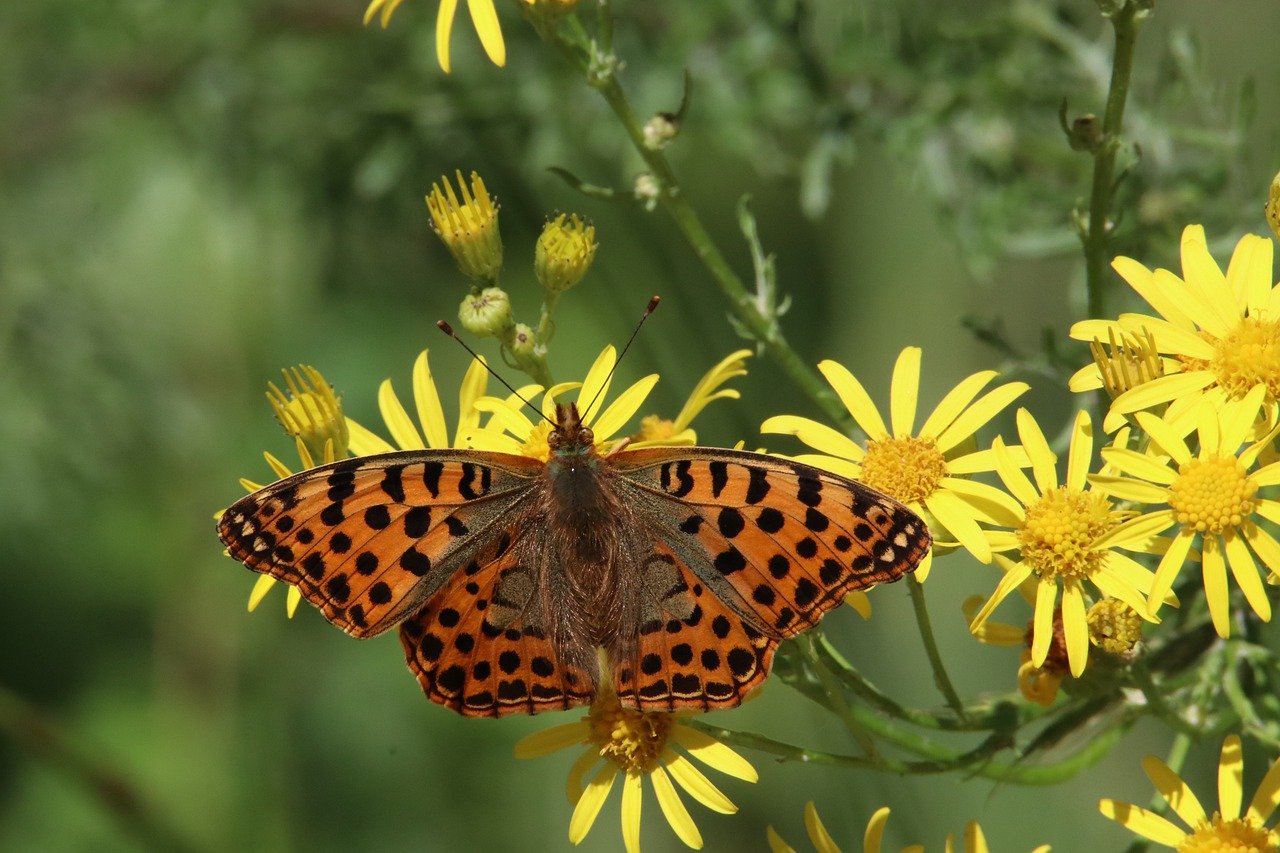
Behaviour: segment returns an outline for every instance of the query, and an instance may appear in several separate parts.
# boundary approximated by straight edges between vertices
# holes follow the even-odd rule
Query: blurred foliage
[[[386,31],[360,28],[357,4],[327,0],[176,4],[145,0],[0,3],[0,445],[0,535],[13,618],[0,621],[0,681],[66,741],[113,771],[193,846],[210,849],[366,848],[491,849],[561,845],[568,811],[560,790],[564,762],[514,763],[510,744],[543,721],[465,722],[423,701],[391,642],[349,643],[308,610],[287,624],[278,592],[251,618],[243,610],[251,580],[218,552],[210,515],[237,495],[236,476],[267,477],[260,450],[289,451],[260,395],[281,365],[312,361],[327,371],[357,419],[374,424],[376,382],[389,375],[407,392],[411,359],[428,344],[443,385],[455,385],[466,364],[430,326],[455,311],[463,284],[428,231],[421,195],[440,173],[477,168],[501,201],[512,298],[533,308],[532,246],[545,216],[566,209],[592,217],[602,246],[594,270],[563,310],[553,363],[562,374],[625,335],[651,292],[668,298],[623,373],[664,373],[654,401],[673,410],[699,373],[738,344],[700,267],[666,222],[633,205],[583,199],[546,170],[559,165],[588,181],[629,191],[639,167],[604,108],[503,4],[510,65],[494,69],[459,25],[452,77],[435,67],[433,3],[410,0]],[[801,0],[615,3],[625,86],[648,111],[676,109],[686,69],[693,79],[692,107],[671,155],[694,201],[744,276],[751,264],[734,215],[739,196],[751,193],[765,247],[776,255],[780,290],[796,300],[783,322],[807,359],[844,358],[881,394],[899,345],[928,340],[937,374],[926,377],[925,397],[977,366],[1041,348],[1041,328],[1063,332],[1082,298],[1048,282],[1078,281],[1079,249],[1070,214],[1087,192],[1089,158],[1068,148],[1056,115],[1065,98],[1072,115],[1101,111],[1110,47],[1094,3]],[[1258,231],[1280,119],[1254,107],[1280,99],[1271,35],[1280,24],[1276,5],[1241,1],[1227,14],[1162,4],[1144,34],[1129,117],[1115,249],[1171,268],[1182,224],[1198,220],[1226,247],[1243,231]],[[1021,814],[1043,805],[1038,792],[769,766],[769,784],[731,792],[743,815],[698,819],[715,844],[761,846],[764,825],[798,815],[804,799],[836,789],[867,805],[864,814],[822,813],[849,840],[883,800],[906,816],[911,838],[939,839],[962,815],[982,816],[994,847],[1031,846]],[[0,738],[0,849],[129,849],[139,844],[63,764]],[[770,363],[756,360],[740,406],[713,407],[699,429],[710,443],[753,442],[763,416],[807,408]],[[935,615],[971,690],[1008,690],[1017,664],[970,643],[958,613]],[[1037,831],[1117,845],[1123,834],[1091,816],[1096,787],[1063,785]],[[803,699],[777,686],[731,719],[742,728],[789,730],[813,718]],[[830,630],[850,648],[883,648],[910,609],[891,592],[865,626],[840,613]],[[869,676],[915,701],[933,702],[918,649],[915,661],[866,661]],[[1134,760],[1151,738],[1140,732],[1105,770],[1115,796],[1146,797]],[[645,849],[675,848],[676,840],[659,825],[646,826]],[[964,313],[1005,351],[993,353],[958,325]],[[948,601],[974,590],[959,577],[935,581]],[[583,847],[611,850],[617,837],[600,828]],[[994,281],[1014,282],[992,306]],[[1220,70],[1230,57],[1248,72]]]

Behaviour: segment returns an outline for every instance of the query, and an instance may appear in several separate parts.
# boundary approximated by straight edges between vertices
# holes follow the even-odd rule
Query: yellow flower
[[[359,456],[403,450],[432,448],[471,447],[463,438],[477,432],[496,432],[496,425],[490,422],[481,427],[481,414],[474,405],[486,392],[489,374],[482,359],[473,360],[464,376],[459,393],[459,419],[452,441],[449,436],[438,391],[429,366],[428,351],[424,349],[415,361],[412,380],[414,400],[418,421],[417,426],[395,393],[390,379],[384,380],[379,389],[378,400],[381,413],[395,446],[348,417],[351,451]],[[540,385],[528,385],[516,390],[527,399],[542,390]]]
[[[1025,699],[1046,708],[1055,701],[1062,681],[1069,673],[1068,662],[1062,628],[1061,608],[1054,613],[1053,637],[1047,657],[1039,666],[1032,662],[1030,645],[1033,637],[1032,625],[1023,628],[988,620],[972,633],[982,644],[1005,647],[1022,646],[1017,677],[1018,689]],[[983,604],[983,596],[969,596],[961,606],[967,623],[971,623]],[[1030,605],[1034,606],[1034,581],[1027,579],[1018,588]]]
[[[1030,387],[1021,381],[1000,385],[974,400],[998,374],[987,370],[967,377],[945,395],[917,432],[914,428],[919,395],[921,350],[915,346],[903,349],[895,365],[890,392],[891,433],[861,383],[845,368],[832,360],[820,362],[819,368],[868,438],[862,445],[828,426],[806,418],[787,415],[771,417],[761,427],[761,432],[793,435],[820,453],[798,455],[796,459],[858,480],[902,502],[923,515],[938,542],[946,533],[983,562],[991,562],[991,548],[979,522],[1013,525],[1020,516],[1020,508],[1007,494],[994,487],[968,479],[969,475],[993,470],[996,462],[991,450],[971,452],[970,440],[977,431]],[[932,560],[931,551],[914,574],[920,581],[926,579]]]
[[[697,443],[697,433],[690,428],[693,420],[707,405],[718,399],[739,399],[741,395],[736,389],[721,387],[731,380],[747,374],[745,362],[752,354],[750,350],[742,349],[733,352],[706,372],[697,384],[680,411],[672,421],[653,414],[644,416],[630,446],[639,447],[654,445],[693,445]]]
[[[822,823],[811,800],[805,807],[805,826],[811,842],[818,853],[840,853],[840,849]],[[884,830],[890,813],[889,807],[882,807],[873,814],[864,832],[862,848],[863,853],[881,853]],[[964,853],[990,853],[982,828],[975,822],[971,821],[966,825],[962,841]],[[771,853],[796,853],[792,849],[770,825],[767,829],[767,838]],[[916,844],[902,848],[901,853],[922,853],[925,849],[923,845]],[[945,853],[951,853],[955,849],[953,836],[948,834],[944,847]],[[1031,853],[1050,853],[1050,845],[1042,845],[1035,848]]]
[[[503,264],[503,248],[498,221],[499,209],[478,173],[473,170],[469,187],[458,169],[455,173],[457,192],[447,177],[442,176],[439,183],[434,183],[425,200],[431,219],[432,227],[453,256],[463,274],[478,285],[491,284],[496,281]]]
[[[1152,271],[1133,259],[1118,256],[1112,266],[1159,315],[1123,314],[1116,320],[1085,320],[1072,326],[1071,337],[1082,340],[1107,339],[1109,333],[1152,334],[1158,351],[1171,357],[1163,360],[1164,373],[1119,395],[1111,404],[1111,416],[1103,426],[1109,431],[1120,423],[1118,416],[1171,403],[1170,420],[1187,410],[1194,411],[1202,398],[1220,402],[1243,399],[1253,387],[1264,387],[1268,412],[1274,412],[1280,392],[1280,290],[1272,285],[1273,245],[1271,239],[1248,234],[1238,242],[1225,276],[1208,252],[1203,228],[1195,224],[1184,229],[1181,247],[1183,279],[1164,269]],[[1103,377],[1095,363],[1077,372],[1069,386],[1076,392],[1102,387]]]
[[[1280,543],[1258,525],[1258,519],[1280,520],[1280,502],[1258,496],[1259,488],[1280,484],[1280,462],[1255,469],[1259,454],[1270,445],[1276,431],[1248,445],[1266,389],[1257,385],[1242,399],[1219,407],[1205,400],[1197,413],[1198,455],[1193,455],[1179,433],[1168,422],[1143,411],[1136,418],[1162,456],[1116,447],[1103,450],[1104,458],[1124,476],[1091,477],[1097,487],[1121,499],[1159,507],[1132,521],[1157,533],[1176,526],[1177,532],[1161,558],[1149,596],[1149,610],[1154,614],[1189,557],[1195,539],[1199,536],[1205,595],[1216,630],[1224,638],[1230,630],[1227,565],[1255,613],[1266,622],[1271,617],[1271,607],[1257,568],[1255,556],[1273,573],[1280,574]]]
[[[624,845],[628,853],[638,852],[643,782],[647,776],[666,820],[684,844],[695,849],[702,848],[702,836],[678,793],[673,781],[706,807],[726,815],[736,812],[738,808],[673,745],[702,763],[725,774],[753,783],[759,778],[753,767],[733,750],[706,734],[680,722],[681,714],[645,713],[623,708],[605,678],[587,716],[574,723],[557,726],[525,737],[514,748],[517,758],[533,758],[576,745],[586,746],[570,770],[567,788],[568,799],[575,806],[569,825],[569,840],[576,845],[588,834],[620,774],[623,778],[621,817]]]
[[[1223,742],[1218,774],[1218,809],[1209,815],[1187,783],[1162,761],[1154,756],[1147,756],[1143,762],[1144,771],[1162,797],[1190,831],[1184,830],[1169,820],[1143,807],[1108,799],[1100,800],[1099,807],[1102,814],[1152,842],[1187,853],[1202,851],[1238,851],[1242,853],[1275,853],[1280,847],[1280,835],[1274,825],[1267,825],[1280,801],[1280,761],[1275,762],[1259,784],[1246,812],[1241,815],[1243,764],[1241,742],[1238,736],[1230,735]]]
[[[552,295],[557,295],[569,289],[581,281],[592,264],[598,245],[595,240],[595,228],[576,215],[561,214],[546,224],[536,243],[535,256],[535,274],[541,285]]]
[[[505,44],[493,0],[467,0],[468,10],[485,52],[494,64],[500,67],[505,66],[506,56]],[[450,36],[458,0],[441,0],[438,12],[436,32],[436,42],[439,65],[447,73],[451,72],[450,53]],[[364,25],[368,24],[377,14],[381,13],[380,23],[383,28],[387,27],[392,15],[404,0],[371,0],[364,16]]]
[[[1035,485],[1018,468],[999,437],[994,446],[998,474],[1020,503],[1019,520],[1013,531],[990,534],[994,551],[1019,550],[1021,559],[1016,563],[998,552],[994,558],[1005,574],[995,591],[971,624],[971,630],[978,630],[1001,601],[1035,574],[1036,583],[1031,664],[1043,666],[1054,638],[1054,621],[1060,584],[1062,591],[1062,631],[1072,676],[1079,677],[1086,667],[1089,648],[1085,580],[1105,595],[1122,600],[1138,611],[1146,614],[1146,596],[1153,586],[1153,574],[1130,558],[1112,549],[1150,550],[1150,538],[1164,528],[1149,522],[1123,522],[1123,517],[1102,492],[1086,490],[1086,479],[1092,455],[1093,439],[1089,415],[1081,410],[1073,423],[1065,485],[1059,485],[1055,456],[1034,418],[1023,408],[1017,412],[1018,432],[1032,469]]]
[[[493,413],[493,424],[510,434],[502,434],[498,430],[474,431],[466,436],[470,446],[481,449],[527,456],[546,461],[550,455],[547,439],[554,421],[556,398],[568,391],[578,387],[577,403],[583,424],[593,430],[595,446],[604,454],[620,440],[612,438],[630,419],[640,407],[658,380],[658,374],[650,374],[629,387],[608,406],[604,407],[611,381],[610,375],[617,360],[616,350],[610,345],[605,348],[593,364],[582,383],[560,383],[544,392],[541,410],[542,419],[536,424],[512,401],[486,397],[476,401],[476,409]]]

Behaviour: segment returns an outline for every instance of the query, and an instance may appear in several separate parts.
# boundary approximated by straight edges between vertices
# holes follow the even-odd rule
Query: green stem
[[[0,685],[0,731],[36,757],[45,760],[81,787],[126,830],[140,840],[147,849],[166,850],[191,850],[197,849],[155,814],[139,792],[123,774],[107,766],[89,750],[78,745],[55,727],[33,706],[20,696],[6,687]]]
[[[865,754],[867,758],[874,761],[880,759],[874,742],[862,725],[846,699],[840,685],[835,677],[827,668],[816,650],[815,635],[820,635],[820,628],[796,639],[798,644],[818,677],[827,700],[827,707],[836,713]]]
[[[933,633],[924,594],[923,584],[913,576],[909,576],[906,580],[920,634],[933,672],[935,683],[958,718],[963,722],[966,717],[966,710],[948,675]]]
[[[1131,80],[1138,28],[1145,15],[1145,10],[1140,10],[1138,0],[1129,0],[1111,16],[1115,39],[1115,51],[1102,128],[1102,138],[1095,150],[1087,232],[1083,235],[1089,317],[1100,318],[1105,316],[1106,270],[1110,255],[1110,214],[1114,191],[1116,157],[1120,147],[1124,113]]]

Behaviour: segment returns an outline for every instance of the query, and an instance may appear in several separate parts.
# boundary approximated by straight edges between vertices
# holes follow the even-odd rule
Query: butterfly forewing
[[[465,563],[475,558],[486,545],[494,548],[531,493],[543,466],[528,458],[495,454],[428,450],[403,452],[341,461],[287,478],[240,500],[225,511],[219,522],[219,533],[231,555],[252,569],[291,583],[334,624],[356,637],[376,636],[417,609]]]
[[[901,504],[854,481],[803,464],[759,454],[706,448],[650,448],[618,454],[612,466],[620,474],[619,485],[645,520],[706,587],[760,632],[776,638],[790,637],[817,624],[823,613],[839,604],[850,591],[896,580],[916,567],[932,542],[922,519]]]

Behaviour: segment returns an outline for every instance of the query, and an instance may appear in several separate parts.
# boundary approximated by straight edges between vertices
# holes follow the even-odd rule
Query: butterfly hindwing
[[[407,662],[427,697],[466,716],[487,717],[565,709],[591,702],[595,692],[595,679],[584,670],[570,664],[557,654],[550,639],[550,627],[538,591],[537,567],[530,558],[537,550],[521,547],[531,536],[504,551],[485,554],[465,565],[458,576],[439,590],[419,611],[400,625],[400,635]],[[519,532],[514,527],[503,532],[505,537],[518,538]]]
[[[646,711],[707,710],[737,706],[767,676],[777,642],[754,629],[703,584],[690,568],[669,548],[659,543],[640,567],[648,606],[643,615],[633,653],[626,659],[612,661],[615,689],[622,704]]]
[[[924,522],[903,505],[856,482],[800,463],[759,454],[707,448],[650,448],[620,453],[612,460],[622,488],[650,525],[708,589],[762,632],[776,638],[790,637],[817,624],[823,613],[839,604],[850,591],[896,580],[916,567],[932,542]]]
[[[302,472],[249,495],[226,509],[219,522],[219,534],[232,556],[252,569],[292,584],[333,623],[355,637],[368,637],[381,633],[422,606],[430,595],[487,545],[496,548],[513,516],[518,515],[542,466],[533,460],[501,454],[409,451],[346,460]]]

